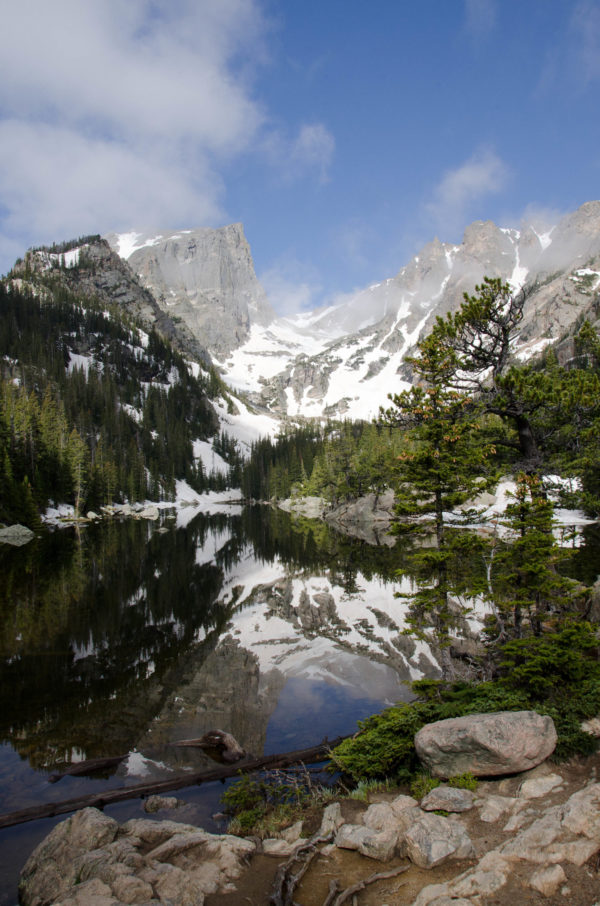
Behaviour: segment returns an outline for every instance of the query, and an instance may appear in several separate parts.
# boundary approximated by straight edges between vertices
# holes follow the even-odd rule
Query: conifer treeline
[[[199,491],[224,479],[205,475],[201,462],[194,461],[193,440],[209,438],[218,431],[218,420],[208,398],[219,393],[222,385],[216,375],[203,371],[195,378],[182,356],[154,331],[147,335],[120,317],[117,311],[105,312],[89,298],[83,303],[60,285],[40,287],[39,297],[0,282],[0,521],[35,524],[38,512],[51,501],[72,503],[79,512],[117,500],[169,497],[173,493],[175,478],[185,478]]]
[[[243,469],[241,486],[246,497],[256,499],[285,498],[296,492],[322,497],[333,504],[371,493],[380,494],[388,487],[393,463],[402,443],[400,432],[365,422],[331,422],[324,426],[309,424],[287,430],[274,440],[263,438],[252,446],[250,458]]]

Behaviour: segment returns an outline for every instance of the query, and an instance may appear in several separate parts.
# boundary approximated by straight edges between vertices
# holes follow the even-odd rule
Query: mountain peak
[[[204,227],[186,230],[160,232],[151,235],[133,231],[125,234],[111,234],[106,237],[114,249],[126,259],[140,281],[172,316],[181,319],[194,334],[201,337],[217,358],[225,356],[248,338],[251,324],[268,325],[276,316],[256,275],[251,253],[242,224],[238,222],[215,229]]]

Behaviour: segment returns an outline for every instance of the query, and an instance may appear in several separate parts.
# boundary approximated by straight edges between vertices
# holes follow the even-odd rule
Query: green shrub
[[[415,777],[410,786],[410,793],[413,798],[420,800],[435,788],[440,785],[441,781],[425,773],[421,773]]]
[[[478,781],[471,772],[465,772],[465,773],[451,777],[447,782],[449,786],[456,788],[465,789],[474,792],[477,790],[478,785]]]
[[[577,687],[591,680],[600,681],[600,664],[597,659],[599,642],[594,629],[590,623],[579,621],[570,621],[559,631],[546,633],[542,635],[509,641],[501,648],[500,669],[502,673],[500,682],[507,687],[521,691],[532,700],[542,701],[560,698],[564,693],[565,688]]]
[[[247,834],[252,830],[260,835],[263,831],[267,834],[292,821],[298,808],[307,803],[310,798],[306,778],[295,774],[291,776],[279,771],[256,775],[240,775],[239,780],[233,782],[221,797],[225,812],[231,819],[228,829],[230,833]]]

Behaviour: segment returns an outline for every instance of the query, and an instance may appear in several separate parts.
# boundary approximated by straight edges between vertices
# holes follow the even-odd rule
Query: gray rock
[[[297,844],[280,838],[270,838],[262,841],[263,854],[285,857],[289,856],[295,849]]]
[[[110,843],[115,839],[118,829],[118,823],[96,809],[88,808],[77,812],[70,818],[58,824],[30,855],[21,873],[19,889],[21,903],[43,906],[57,900],[76,882],[79,870],[77,858]]]
[[[600,843],[600,783],[595,783],[572,795],[563,810],[563,826],[569,829],[572,833],[581,835]]]
[[[176,903],[180,906],[201,906],[206,895],[228,889],[257,847],[251,841],[227,835],[213,835],[190,825],[135,819],[122,826],[95,809],[85,809],[57,826],[34,852],[23,870],[19,889],[21,906],[121,906],[125,904],[161,904]],[[284,841],[276,841],[286,847],[291,847]]]
[[[116,879],[111,885],[112,891],[117,898],[124,903],[131,904],[144,904],[153,898],[153,890],[151,885],[139,878],[128,875]]]
[[[562,776],[555,774],[551,774],[541,777],[533,777],[526,780],[521,784],[518,794],[519,798],[528,799],[538,798],[543,796],[562,787]]]
[[[486,897],[492,896],[506,884],[515,867],[527,867],[527,863],[537,868],[529,879],[529,885],[544,896],[554,896],[563,880],[563,869],[559,863],[568,863],[581,867],[597,852],[600,845],[600,784],[592,783],[573,793],[564,804],[546,808],[542,815],[493,850],[486,853],[477,864],[450,881],[425,887],[413,902],[413,906],[432,906],[444,901],[440,898],[447,897],[452,904],[459,902],[462,896],[478,904],[487,902]]]
[[[336,802],[328,805],[325,809],[323,813],[319,834],[321,836],[326,837],[336,832],[344,823],[341,811],[340,803]]]
[[[363,841],[374,834],[371,829],[361,825],[347,824],[343,824],[338,830],[335,839],[336,847],[344,849],[357,850]]]
[[[467,772],[477,776],[490,776],[516,773],[530,769],[545,760],[555,749],[557,737],[552,719],[532,711],[475,714],[436,722],[425,726],[415,735],[415,747],[419,758],[435,777],[449,777]]]
[[[167,797],[156,795],[151,795],[145,800],[143,808],[146,813],[154,813],[163,809],[175,809],[184,803],[175,797]]]
[[[566,875],[563,869],[560,865],[554,865],[539,870],[532,875],[529,881],[529,886],[539,892],[546,897],[553,896],[561,885],[567,880]]]
[[[393,517],[394,493],[391,489],[380,495],[369,494],[341,505],[332,510],[326,512],[324,518],[328,523],[350,535],[365,540],[369,543],[376,544],[382,543],[392,547],[396,539],[388,533]]]
[[[219,358],[225,357],[248,337],[251,323],[267,325],[274,319],[274,313],[256,276],[250,250],[240,222],[217,229],[204,228],[166,233],[146,237],[155,241],[133,252],[127,261],[145,287],[149,289],[163,311],[182,320],[190,332]],[[108,236],[114,247],[116,237]]]
[[[78,885],[73,889],[72,894],[63,899],[54,906],[122,906],[123,901],[114,897],[111,888],[96,878]],[[136,902],[134,901],[124,901],[127,902]]]
[[[398,824],[396,815],[390,803],[374,803],[369,806],[363,815],[363,824],[368,827],[374,830],[379,831],[392,828],[397,828]]]
[[[30,529],[25,526],[18,524],[0,528],[0,543],[9,544],[13,546],[22,546],[28,543],[35,537],[35,533]]]
[[[400,852],[421,868],[431,868],[449,859],[466,859],[472,857],[475,853],[471,840],[461,825],[442,816],[430,814],[421,814],[420,818],[411,825],[404,835],[400,843]]]
[[[396,827],[388,827],[382,831],[368,826],[345,824],[339,828],[335,840],[337,848],[355,850],[368,857],[380,861],[387,862],[395,855],[398,838],[398,831]]]
[[[484,798],[480,814],[480,818],[483,822],[490,823],[496,822],[498,819],[513,809],[518,800],[512,797],[493,795]]]
[[[326,504],[323,498],[312,496],[305,497],[289,498],[278,502],[277,506],[284,511],[309,518],[318,518],[322,516]]]
[[[454,813],[460,813],[472,809],[476,797],[473,791],[442,785],[433,789],[421,800],[420,807],[426,811],[431,811],[442,810]]]
[[[396,852],[398,837],[398,832],[394,829],[387,829],[389,830],[373,831],[364,837],[359,844],[358,849],[359,853],[372,859],[383,862],[388,862],[393,858]]]
[[[300,839],[302,834],[303,823],[302,819],[295,822],[295,823],[279,832],[279,837],[289,843],[295,843]]]
[[[142,518],[153,521],[158,520],[159,516],[159,512],[157,507],[153,506],[148,506],[139,511],[139,517]]]
[[[215,893],[218,885],[218,870],[213,863],[204,867],[201,878],[196,878],[189,872],[170,864],[164,865],[153,885],[155,892],[161,903],[183,906],[203,906],[206,893]]]
[[[175,834],[191,833],[195,833],[199,830],[196,826],[183,824],[173,821],[156,821],[149,819],[139,818],[141,819],[130,819],[121,826],[121,834],[139,839],[146,845],[153,848],[168,840]]]
[[[407,809],[415,809],[418,805],[417,800],[410,796],[404,795],[400,795],[393,800],[390,804],[393,811],[398,816]]]

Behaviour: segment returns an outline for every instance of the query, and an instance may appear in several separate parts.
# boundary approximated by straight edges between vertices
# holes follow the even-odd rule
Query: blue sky
[[[315,306],[392,275],[430,238],[459,243],[466,225],[476,219],[491,219],[503,226],[519,226],[523,218],[550,221],[600,195],[600,0],[373,0],[126,0],[23,0],[3,9],[3,48],[0,57],[0,272],[5,272],[28,246],[94,232],[215,226],[242,220],[259,275],[280,312]]]

